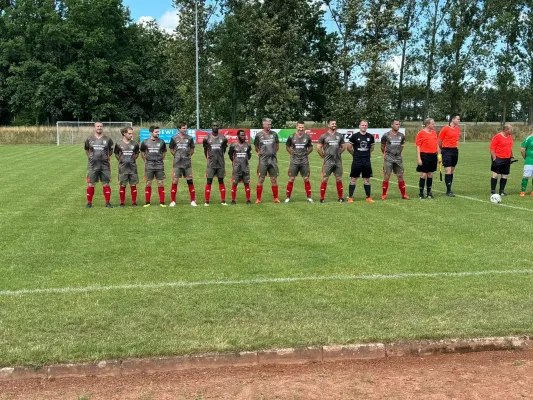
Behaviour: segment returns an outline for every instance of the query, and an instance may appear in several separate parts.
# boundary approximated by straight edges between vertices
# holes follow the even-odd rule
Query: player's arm
[[[496,160],[496,158],[497,158],[495,153],[496,145],[497,136],[495,136],[492,140],[490,144],[489,150],[490,152],[492,161]]]
[[[192,157],[194,153],[195,149],[195,144],[193,139],[191,138],[189,141],[189,148],[190,156]]]
[[[325,141],[323,137],[324,136],[321,136],[317,144],[317,152],[321,158],[324,158],[324,154],[323,147]]]
[[[251,149],[251,148],[249,145],[247,148],[247,156],[248,160],[250,160],[252,156]]]
[[[170,152],[174,157],[175,154],[175,150],[176,152],[175,148],[176,144],[174,138],[175,137],[172,137],[169,144],[169,148]]]
[[[205,158],[208,158],[208,142],[207,138],[204,138],[202,144],[203,144],[204,154]]]
[[[167,150],[167,147],[165,142],[163,140],[163,144],[161,149],[162,155],[162,159],[164,162],[166,154]]]
[[[287,140],[286,145],[286,149],[289,154],[292,155],[292,140],[290,136]]]
[[[146,163],[146,146],[144,142],[144,140],[141,144],[140,149],[142,158],[145,163]]]
[[[400,154],[403,154],[403,151],[405,143],[405,136],[402,135],[402,137],[400,149]]]
[[[85,142],[84,147],[85,152],[87,157],[89,157],[90,145],[89,140],[88,138]]]
[[[307,153],[308,155],[313,152],[314,148],[314,147],[311,141],[309,141]]]
[[[279,138],[276,132],[275,136],[276,148],[276,154],[279,150]]]
[[[374,150],[375,144],[375,140],[374,136],[371,136],[372,139],[371,143],[370,152],[371,154]]]
[[[234,151],[235,153],[234,147],[232,144],[229,148],[228,153],[229,158],[233,163],[234,159]]]
[[[385,134],[381,139],[381,150],[382,154],[385,154],[386,146],[386,139],[387,141]]]
[[[420,146],[418,145],[416,146],[417,152],[417,159],[418,165],[422,165],[421,155]]]
[[[523,147],[521,147],[520,151],[523,158],[525,159],[526,157],[526,149]]]
[[[256,136],[254,140],[254,145],[256,153],[260,154],[260,144],[258,136]]]
[[[228,140],[225,136],[222,144],[222,151],[224,155],[227,149],[228,144]]]
[[[134,152],[135,160],[137,160],[140,154],[140,151],[139,146],[140,145],[136,144],[133,151]]]
[[[117,143],[114,148],[114,153],[117,160],[120,160],[120,149]]]

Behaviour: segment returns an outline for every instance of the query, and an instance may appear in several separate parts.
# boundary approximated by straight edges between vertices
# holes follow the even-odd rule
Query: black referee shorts
[[[504,175],[508,175],[510,172],[511,159],[509,158],[496,158],[496,159],[492,161],[491,167],[491,171],[498,174]]]
[[[441,155],[442,153],[442,163],[444,167],[454,167],[457,165],[458,161],[458,149],[456,148],[442,148]]]
[[[422,161],[422,165],[418,165],[416,169],[417,172],[426,173],[436,172],[438,160],[437,157],[437,153],[420,153],[420,157]]]
[[[369,159],[368,161],[358,162],[352,162],[351,170],[350,175],[351,178],[358,178],[361,176],[367,179],[372,177],[373,173],[371,163]]]

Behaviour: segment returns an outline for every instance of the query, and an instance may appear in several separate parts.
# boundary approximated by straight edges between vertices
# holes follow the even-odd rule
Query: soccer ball
[[[498,194],[492,194],[490,198],[490,201],[495,204],[497,204],[501,203],[501,196]]]

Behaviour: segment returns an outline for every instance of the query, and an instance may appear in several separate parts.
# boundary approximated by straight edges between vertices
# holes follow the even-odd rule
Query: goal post
[[[64,145],[80,145],[84,143],[87,138],[93,133],[95,122],[75,121],[58,121],[56,124],[56,140],[57,146]],[[122,137],[120,131],[121,128],[126,127],[131,127],[133,126],[132,122],[102,122],[104,129],[104,134],[109,137],[115,142],[119,141]]]

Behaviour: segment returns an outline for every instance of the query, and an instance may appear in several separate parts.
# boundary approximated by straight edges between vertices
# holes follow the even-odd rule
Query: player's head
[[[149,130],[151,137],[155,138],[159,138],[160,130],[159,126],[151,125],[153,126],[150,126]]]
[[[103,132],[104,126],[103,128],[103,123],[99,122],[96,122],[94,125],[94,129],[96,134],[101,135]]]
[[[393,119],[391,126],[392,130],[396,132],[399,131],[401,125],[401,121],[397,119],[395,119],[394,121]]]
[[[298,121],[296,125],[296,128],[299,134],[303,134],[305,131],[305,125],[304,121]]]
[[[336,120],[329,120],[328,122],[328,126],[330,130],[335,131],[337,129],[337,125]]]
[[[241,129],[242,130],[238,130],[237,133],[238,140],[241,144],[246,142],[246,135],[245,131]]]
[[[513,128],[511,124],[507,123],[506,123],[503,128],[503,131],[506,136],[512,134]]]
[[[188,126],[187,123],[183,122],[180,122],[179,127],[179,132],[182,134],[186,134]]]
[[[361,133],[366,133],[366,132],[368,128],[368,121],[364,120],[362,120],[359,125],[359,129]]]
[[[423,123],[424,127],[424,128],[433,129],[434,127],[434,119],[427,117],[429,118],[424,119]]]
[[[213,121],[211,126],[212,132],[214,135],[218,135],[219,131],[219,123],[215,121]]]
[[[264,130],[269,131],[271,129],[272,121],[270,118],[263,118],[262,121],[262,125]]]
[[[131,140],[133,136],[133,128],[131,127],[122,127],[120,131],[122,136],[126,138],[127,140]]]
[[[450,126],[451,124],[452,123],[456,125],[458,125],[460,122],[460,115],[456,113],[451,115],[449,120]]]

